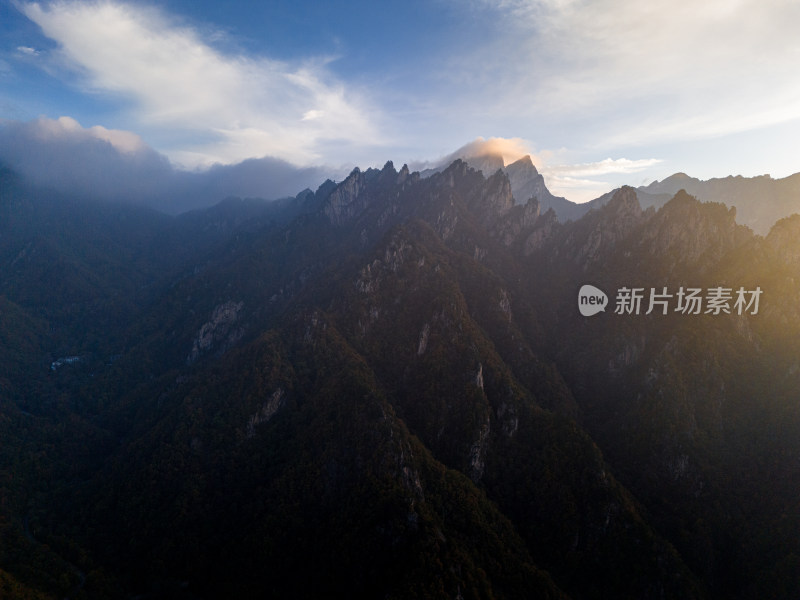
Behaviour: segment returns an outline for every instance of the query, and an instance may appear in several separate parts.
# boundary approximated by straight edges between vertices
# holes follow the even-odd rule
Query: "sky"
[[[785,177],[800,170],[800,7],[796,0],[407,0],[403,3],[319,1],[225,2],[177,0],[157,2],[0,0],[0,160],[46,183],[133,197],[147,195],[164,203],[191,180],[197,193],[275,197],[294,194],[329,177],[339,180],[354,167],[381,167],[388,160],[417,169],[433,166],[461,148],[501,151],[508,163],[529,153],[552,192],[578,202],[588,201],[620,185],[644,185],[681,171],[702,179],[732,175]]]

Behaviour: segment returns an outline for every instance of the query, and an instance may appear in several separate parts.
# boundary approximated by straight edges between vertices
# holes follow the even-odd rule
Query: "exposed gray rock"
[[[236,325],[243,306],[242,302],[229,301],[215,307],[210,320],[202,325],[194,339],[192,348],[187,358],[187,364],[192,364],[201,356],[214,351],[219,355],[223,354],[240,340],[244,334],[244,328]]]
[[[652,255],[663,256],[670,252],[676,256],[675,260],[686,264],[696,262],[702,257],[717,260],[750,238],[750,233],[747,228],[736,223],[736,210],[719,203],[702,203],[685,192],[680,192],[654,216],[643,232],[640,243],[641,247]]]
[[[333,225],[343,225],[356,217],[364,211],[368,204],[368,196],[361,193],[365,190],[366,184],[365,175],[356,167],[346,179],[338,185],[328,198],[323,209],[324,213],[330,220]]]
[[[267,422],[283,407],[284,403],[285,393],[283,389],[279,387],[262,405],[259,410],[248,419],[246,430],[246,437],[250,438],[254,437],[257,427],[262,424]]]

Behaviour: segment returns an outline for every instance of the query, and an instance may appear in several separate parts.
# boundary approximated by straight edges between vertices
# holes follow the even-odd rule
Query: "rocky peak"
[[[501,170],[497,170],[492,176],[488,178],[482,187],[481,192],[472,208],[476,214],[490,222],[494,222],[500,217],[506,214],[514,205],[514,200],[511,185],[505,173]]]
[[[306,188],[300,192],[295,196],[295,200],[300,203],[306,202],[310,198],[314,196],[314,192],[309,188]]]
[[[472,170],[466,162],[460,159],[456,159],[455,161],[436,177],[436,181],[440,185],[452,188],[456,187],[456,182],[461,178],[466,177],[468,173]]]
[[[541,213],[541,206],[539,202],[536,198],[530,198],[526,204],[522,207],[521,216],[521,224],[523,228],[534,225],[538,219]],[[549,212],[553,212],[551,208]]]
[[[315,196],[318,201],[324,200],[336,189],[337,185],[335,182],[330,179],[326,179],[318,188],[315,193]]]
[[[775,252],[779,255],[782,260],[790,264],[800,264],[800,246],[798,246],[797,241],[800,237],[800,214],[795,214],[778,221],[771,229],[765,240],[767,245]]]
[[[368,201],[363,192],[366,186],[366,178],[357,166],[346,179],[333,190],[323,208],[324,213],[330,220],[333,225],[342,225],[361,213],[366,208]]]
[[[605,218],[608,219],[634,221],[638,220],[642,216],[642,211],[635,189],[629,186],[622,186],[612,197],[604,208]]]
[[[682,189],[689,189],[695,187],[701,181],[682,172],[678,172],[668,177],[661,181],[655,181],[639,189],[651,194],[668,194],[673,195]]]
[[[407,165],[408,164],[404,164],[399,173],[397,179],[397,183],[402,184],[408,179],[409,175],[409,169]]]
[[[509,176],[511,178],[520,174],[527,176],[531,175],[534,176],[539,174],[534,164],[530,155],[525,155],[525,156],[512,163],[505,167],[505,171]]]
[[[683,172],[678,172],[666,178],[662,183],[678,184],[682,184],[691,181],[697,181],[697,179],[692,177],[687,174]]]
[[[504,161],[501,155],[495,154],[487,154],[473,157],[466,157],[464,160],[474,169],[483,173],[484,177],[488,177],[493,173],[504,168]]]
[[[529,154],[509,165],[504,169],[509,179],[515,199],[518,204],[523,204],[530,198],[536,198],[543,208],[555,207],[563,203],[569,203],[566,199],[554,196],[546,186],[543,176],[538,172]]]
[[[736,223],[736,209],[727,207],[723,204],[714,202],[702,203],[681,189],[656,215],[643,233],[642,244],[651,254],[662,255],[674,249],[682,262],[693,262],[703,256],[712,260],[716,260],[751,237],[752,233],[749,229]]]
[[[385,164],[380,173],[378,179],[381,183],[388,182],[395,183],[397,178],[398,174],[394,167],[393,162],[390,160],[385,163]]]
[[[544,179],[534,165],[531,156],[527,155],[506,166],[501,155],[497,154],[487,154],[471,157],[459,158],[445,169],[440,168],[430,169],[422,172],[420,176],[425,177],[441,174],[453,168],[457,162],[462,169],[463,163],[483,174],[487,178],[498,170],[504,171],[508,176],[516,203],[523,204],[530,198],[535,197],[540,203],[543,210],[553,207],[559,219],[564,221],[577,219],[586,212],[578,205],[562,197],[553,195],[546,186]],[[453,181],[450,179],[442,181]]]
[[[582,241],[573,256],[577,262],[587,268],[590,263],[599,259],[602,253],[614,247],[630,234],[633,230],[647,219],[653,213],[644,213],[641,208],[635,190],[627,185],[617,190],[607,204],[596,211],[591,212],[576,224],[578,228],[589,227],[588,231],[583,235],[579,233],[577,239]]]

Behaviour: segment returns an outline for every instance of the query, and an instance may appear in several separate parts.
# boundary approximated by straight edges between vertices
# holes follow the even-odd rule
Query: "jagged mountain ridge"
[[[736,208],[738,221],[761,235],[766,235],[777,221],[800,211],[800,174],[795,174],[781,179],[773,179],[768,175],[753,177],[732,176],[705,180],[701,180],[682,173],[677,173],[661,181],[655,181],[648,185],[636,188],[637,196],[642,206],[660,208],[682,189],[701,201],[722,203],[731,208]],[[581,206],[586,211],[602,206],[613,196],[616,189]]]
[[[773,179],[768,175],[753,177],[734,176],[701,180],[679,173],[659,182],[654,182],[639,190],[648,194],[672,196],[682,188],[702,201],[721,202],[730,207],[736,207],[739,220],[761,235],[766,235],[772,227],[779,219],[800,211],[800,173],[779,179]]]
[[[736,225],[731,211],[681,195],[658,210],[643,211],[632,188],[623,189],[605,206],[572,223],[559,223],[534,200],[519,206],[505,173],[480,174],[461,160],[427,179],[386,164],[295,198],[290,220],[238,218],[239,206],[228,204],[229,217],[193,215],[194,248],[167,273],[150,273],[159,253],[142,258],[150,292],[130,308],[130,320],[112,340],[87,339],[80,331],[86,299],[58,314],[70,336],[64,355],[86,356],[83,362],[45,374],[25,365],[39,391],[19,390],[21,375],[7,382],[17,391],[5,429],[36,414],[36,430],[55,438],[65,450],[49,463],[62,506],[15,499],[8,531],[34,510],[34,525],[88,549],[96,564],[124,579],[118,586],[187,581],[192,593],[258,595],[268,588],[311,598],[321,590],[303,584],[313,569],[321,585],[351,595],[502,597],[629,597],[791,597],[792,553],[797,551],[792,488],[797,469],[783,459],[796,449],[797,418],[787,401],[796,392],[795,315],[780,315],[780,300],[794,297],[791,219],[763,241]],[[575,310],[577,287],[588,278],[611,292],[620,285],[738,284],[755,286],[764,272],[765,319],[624,318],[609,313],[588,321]],[[21,326],[38,330],[31,353],[46,353],[51,342],[39,320],[53,318],[45,297],[27,301],[16,286],[1,290],[30,320]],[[26,239],[5,238],[6,256],[24,271]],[[753,512],[766,484],[773,492],[768,510]],[[61,433],[48,425],[66,417],[81,426]],[[213,247],[196,241],[206,230],[218,232]],[[770,381],[770,399],[758,392],[761,380]],[[734,448],[749,457],[744,465],[731,458]],[[779,524],[785,535],[760,539]],[[777,422],[786,435],[766,437]],[[756,518],[729,521],[745,509]],[[695,361],[699,346],[712,364]],[[81,270],[95,268],[77,256]]]
[[[489,153],[476,155],[466,155],[457,160],[462,160],[477,171],[481,171],[487,178],[499,171],[504,172],[507,176],[517,203],[524,204],[531,198],[536,198],[541,208],[541,212],[546,213],[551,208],[562,222],[579,218],[585,211],[581,206],[562,197],[554,196],[547,187],[542,176],[538,171],[532,161],[531,157],[527,155],[506,166],[502,155]],[[440,167],[426,170],[421,173],[421,177],[427,177],[446,168],[450,163]]]
[[[752,177],[734,176],[701,180],[682,173],[676,173],[661,181],[657,181],[636,188],[637,197],[643,208],[651,207],[660,208],[682,189],[703,202],[718,202],[737,209],[740,223],[748,226],[760,235],[766,235],[777,220],[800,211],[800,173],[779,179],[773,179],[768,175]],[[462,157],[468,164],[488,177],[499,169],[508,175],[516,201],[523,203],[533,196],[538,199],[543,213],[552,208],[560,222],[576,221],[590,210],[598,208],[608,202],[616,194],[616,189],[586,203],[575,203],[563,197],[554,196],[547,188],[544,179],[533,164],[530,156],[525,156],[506,166],[503,157],[497,153]],[[433,169],[424,172],[423,176],[437,171]]]

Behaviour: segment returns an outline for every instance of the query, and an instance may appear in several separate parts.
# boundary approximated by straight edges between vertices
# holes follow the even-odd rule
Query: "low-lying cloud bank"
[[[69,116],[53,120],[43,117],[29,122],[8,121],[0,126],[0,162],[16,171],[32,184],[47,187],[60,192],[92,199],[145,205],[173,214],[214,204],[229,196],[252,197],[275,199],[294,195],[306,188],[315,188],[328,177],[341,177],[345,172],[317,167],[297,167],[280,159],[269,157],[249,159],[233,165],[215,165],[203,171],[186,171],[174,167],[167,158],[150,147],[137,134],[98,126],[85,128]]]

